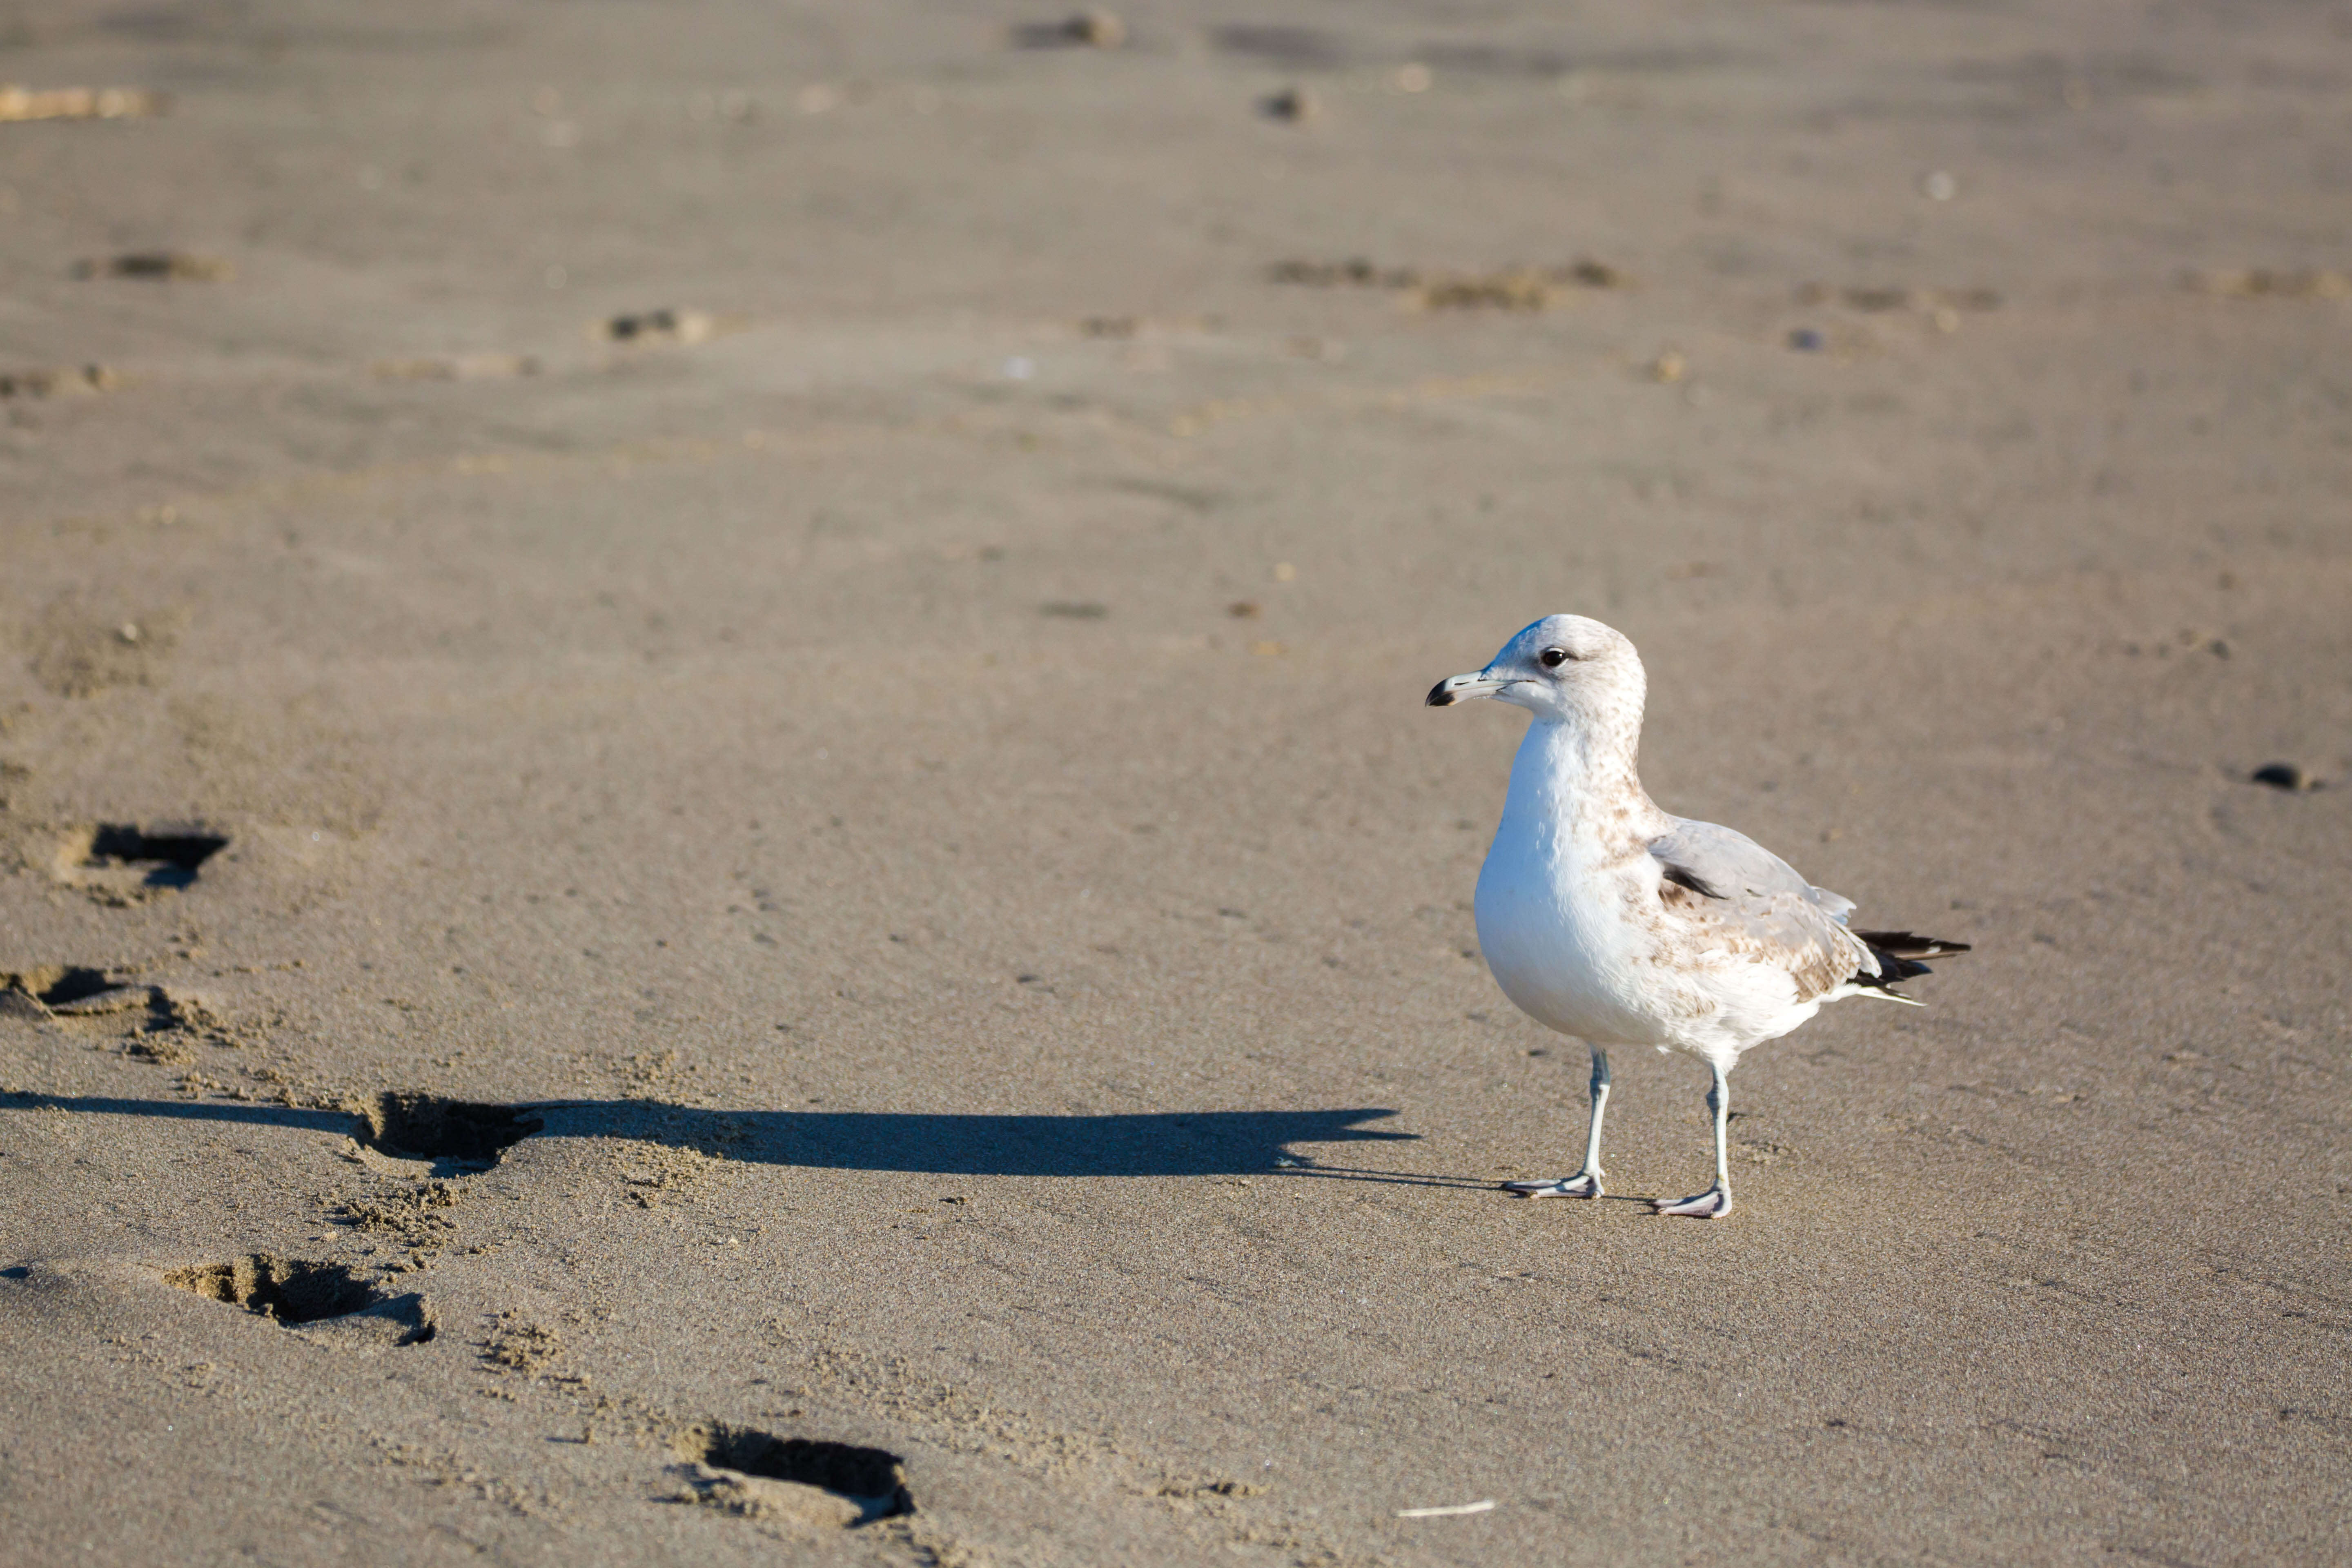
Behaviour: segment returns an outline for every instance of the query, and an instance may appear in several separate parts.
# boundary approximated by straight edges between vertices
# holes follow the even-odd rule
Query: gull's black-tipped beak
[[[1444,707],[1480,698],[1490,698],[1511,683],[1482,670],[1447,678],[1435,685],[1426,697],[1426,705],[1433,707]]]

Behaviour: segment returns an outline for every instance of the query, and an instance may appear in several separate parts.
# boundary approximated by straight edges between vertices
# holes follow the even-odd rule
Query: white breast
[[[1627,918],[1626,879],[1635,872],[1633,865],[1597,865],[1594,846],[1580,845],[1564,822],[1507,809],[1479,877],[1475,909],[1480,944],[1493,976],[1514,1005],[1552,1028],[1597,1043],[1619,1045],[1670,1043],[1641,984],[1651,936]]]

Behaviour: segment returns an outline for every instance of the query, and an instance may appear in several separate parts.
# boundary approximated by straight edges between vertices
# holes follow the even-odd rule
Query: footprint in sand
[[[60,883],[81,889],[100,902],[124,908],[188,888],[197,880],[200,867],[231,844],[227,837],[196,825],[166,825],[146,830],[132,825],[98,824],[70,829],[60,841],[54,858],[52,873]]]
[[[436,1319],[425,1297],[415,1292],[391,1296],[342,1265],[253,1254],[229,1262],[192,1265],[166,1273],[165,1283],[205,1299],[240,1307],[288,1327],[318,1325],[321,1331],[305,1337],[354,1350],[424,1343],[436,1337]]]
[[[687,1500],[751,1518],[780,1518],[812,1526],[846,1529],[917,1511],[898,1457],[881,1449],[800,1437],[786,1438],[746,1426],[713,1422],[688,1428],[673,1441],[688,1489]]]
[[[123,985],[110,979],[104,969],[75,965],[46,965],[22,971],[0,973],[0,995],[22,999],[10,1012],[44,1019],[59,1014],[77,1016],[109,1013],[145,1004],[150,987]]]
[[[162,1065],[184,1065],[197,1060],[196,1044],[234,1045],[238,1038],[228,1025],[195,996],[166,987],[117,980],[105,969],[76,965],[49,965],[16,972],[0,972],[0,1016],[34,1023],[94,1025],[100,1030],[128,1031],[121,1049],[136,1059]]]
[[[428,1163],[434,1178],[480,1173],[498,1164],[505,1150],[543,1129],[543,1121],[514,1107],[462,1101],[418,1092],[387,1091],[350,1105],[363,1123],[352,1136],[362,1150],[391,1161]]]

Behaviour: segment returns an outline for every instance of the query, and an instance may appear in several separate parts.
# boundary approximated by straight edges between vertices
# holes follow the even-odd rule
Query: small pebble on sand
[[[2287,762],[2273,762],[2255,770],[2251,776],[2252,781],[2284,791],[2302,792],[2318,789],[2323,782],[2298,764]]]
[[[1118,16],[1106,10],[1092,8],[1056,22],[1020,25],[1013,30],[1013,38],[1016,47],[1026,48],[1084,47],[1116,49],[1121,47],[1129,38],[1126,26]]]
[[[1260,100],[1261,111],[1268,118],[1290,123],[1303,123],[1318,117],[1321,111],[1320,100],[1305,87],[1293,86],[1285,88]]]
[[[174,280],[221,281],[233,277],[233,268],[226,261],[215,258],[172,251],[121,253],[108,258],[88,258],[76,262],[70,272],[75,279],[113,278]]]
[[[602,335],[613,342],[636,343],[661,342],[689,344],[699,342],[711,336],[717,326],[716,319],[698,310],[663,309],[644,312],[617,315],[602,322]]]

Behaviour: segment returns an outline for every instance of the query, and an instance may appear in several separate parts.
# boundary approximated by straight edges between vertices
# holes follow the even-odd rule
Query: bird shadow
[[[536,1135],[632,1141],[692,1149],[741,1162],[802,1168],[954,1176],[1100,1177],[1306,1176],[1420,1185],[1484,1186],[1465,1177],[1324,1163],[1307,1150],[1318,1146],[1417,1141],[1419,1135],[1362,1125],[1397,1114],[1385,1107],[1278,1110],[1210,1110],[1069,1115],[714,1109],[643,1099],[547,1100],[479,1109],[509,1112]],[[368,1120],[355,1111],[247,1102],[178,1101],[16,1093],[0,1096],[0,1104],[86,1113],[278,1127],[367,1138]]]

